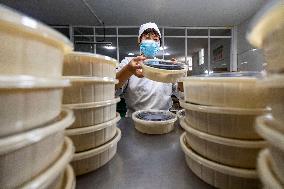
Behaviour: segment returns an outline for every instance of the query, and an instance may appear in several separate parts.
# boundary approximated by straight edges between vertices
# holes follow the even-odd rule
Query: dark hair
[[[141,35],[139,39],[141,43],[142,36],[149,33],[153,33],[158,36],[159,36],[160,44],[160,46],[162,46],[162,42],[161,37],[157,31],[153,28],[149,28],[145,30]]]

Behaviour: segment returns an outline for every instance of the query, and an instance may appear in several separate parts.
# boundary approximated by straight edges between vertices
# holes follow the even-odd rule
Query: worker
[[[176,84],[157,82],[143,77],[143,73],[141,67],[141,63],[145,60],[151,58],[155,58],[155,56],[158,52],[161,45],[161,33],[158,27],[155,23],[147,23],[140,26],[138,37],[138,44],[141,52],[140,56],[134,57],[127,57],[122,60],[117,69],[116,78],[120,81],[116,86],[116,95],[123,95],[126,103],[127,109],[126,117],[130,117],[132,113],[138,110],[147,110],[151,109],[162,110],[169,110],[172,105],[172,100],[171,98],[172,94],[176,94]]]

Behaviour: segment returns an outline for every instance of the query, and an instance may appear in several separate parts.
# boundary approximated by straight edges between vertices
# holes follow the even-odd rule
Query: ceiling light
[[[104,46],[104,48],[108,50],[113,50],[117,48],[114,46]]]
[[[134,56],[134,53],[128,53],[129,56]]]
[[[169,49],[168,48],[167,46],[166,46],[158,48],[161,50]]]
[[[163,55],[168,56],[170,55],[170,53],[166,53]]]

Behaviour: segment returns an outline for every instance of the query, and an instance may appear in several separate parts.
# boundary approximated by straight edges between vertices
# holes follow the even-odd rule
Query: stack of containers
[[[189,77],[183,79],[184,91],[184,101],[180,100],[180,104],[185,110],[185,116],[180,123],[185,130],[180,140],[182,148],[186,155],[186,161],[190,169],[199,177],[206,182],[218,188],[258,188],[259,184],[256,169],[256,161],[258,152],[267,145],[255,131],[254,126],[255,117],[268,111],[265,107],[265,91],[262,91],[257,85],[258,78],[261,77],[261,73],[249,72],[234,73],[225,73],[205,75],[201,76]]]
[[[0,186],[7,189],[14,188],[49,188],[56,189],[63,188],[70,189],[75,187],[75,179],[72,168],[68,164],[72,158],[74,150],[71,140],[64,136],[64,129],[69,126],[74,122],[74,116],[72,111],[68,110],[61,110],[62,96],[63,88],[69,86],[69,81],[61,79],[64,53],[71,51],[73,47],[71,42],[65,37],[48,27],[30,18],[16,12],[4,6],[0,6],[0,114]]]
[[[120,130],[115,126],[120,119],[120,115],[116,113],[116,106],[120,99],[121,98],[115,98],[115,85],[117,81],[115,78],[116,74],[117,60],[105,56],[88,53],[78,52],[73,52],[65,56],[64,60],[63,73],[65,79],[70,79],[72,86],[63,90],[63,102],[64,106],[73,109],[76,119],[74,123],[66,131],[66,135],[70,137],[74,143],[76,152],[72,161],[72,165],[75,171],[76,175],[84,174],[95,170],[102,166],[112,159],[116,153],[118,140],[119,142],[121,135]]]
[[[272,115],[267,115],[257,118],[256,123],[256,130],[261,136],[269,142],[269,148],[262,151],[260,154],[258,161],[258,167],[259,175],[264,186],[264,188],[284,188],[284,109],[284,1],[279,1],[281,2],[269,4],[260,11],[256,16],[252,24],[252,28],[247,37],[251,44],[258,48],[262,48],[264,53],[267,64],[267,77],[260,82],[259,85],[268,91],[268,97],[267,99],[268,105],[272,110]]]

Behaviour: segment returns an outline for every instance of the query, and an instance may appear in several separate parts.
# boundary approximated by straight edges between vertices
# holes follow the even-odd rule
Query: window
[[[203,65],[204,63],[204,48],[203,48],[199,50],[199,65]]]

